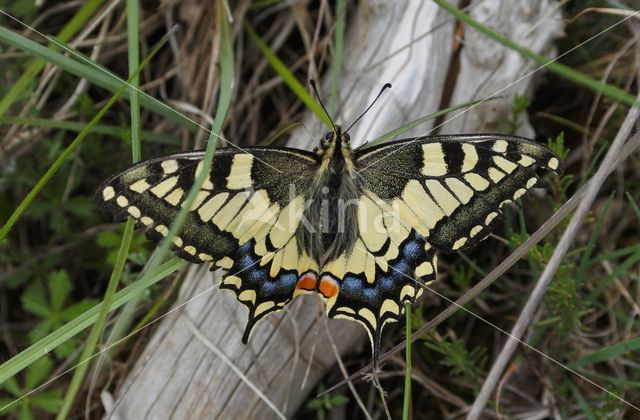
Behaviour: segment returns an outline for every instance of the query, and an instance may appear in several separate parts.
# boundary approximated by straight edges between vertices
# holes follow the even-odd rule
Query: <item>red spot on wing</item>
[[[329,299],[338,295],[339,290],[339,286],[338,282],[329,276],[323,276],[320,280],[319,291],[325,298]]]
[[[300,289],[308,291],[314,291],[316,286],[317,278],[316,274],[310,273],[304,273],[299,279],[296,285],[296,289]]]

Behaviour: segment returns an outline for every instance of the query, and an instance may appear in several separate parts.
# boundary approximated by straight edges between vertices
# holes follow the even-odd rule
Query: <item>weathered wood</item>
[[[464,43],[460,54],[459,69],[456,86],[450,99],[450,105],[459,104],[495,96],[498,98],[484,102],[466,112],[458,111],[447,115],[446,122],[440,130],[443,133],[488,132],[505,132],[508,128],[505,121],[510,115],[513,102],[516,95],[531,94],[536,80],[545,72],[540,66],[479,33],[475,29],[464,27]],[[558,2],[554,0],[541,0],[521,2],[508,2],[497,0],[490,1],[473,1],[469,7],[469,15],[505,36],[537,53],[552,57],[556,55],[553,40],[563,35],[563,24]],[[533,137],[535,132],[528,121],[528,116],[524,112],[522,123],[514,133],[526,137]]]
[[[255,328],[248,346],[244,346],[240,340],[246,319],[246,309],[231,296],[212,287],[219,279],[202,268],[189,270],[176,310],[165,317],[122,388],[108,416],[125,419],[156,418],[219,418],[224,419],[277,418],[276,414],[218,357],[188,328],[187,318],[288,417],[295,413],[316,383],[336,361],[324,326],[326,321],[341,354],[368,346],[363,329],[353,322],[338,320],[325,321],[322,305],[316,296],[306,296],[293,302],[285,313],[273,314]],[[359,12],[350,19],[341,87],[341,102],[336,122],[350,123],[376,95],[384,83],[391,82],[394,86],[350,133],[353,143],[357,145],[419,117],[436,111],[440,104],[454,47],[455,22],[432,2],[417,0],[390,1],[379,0],[367,3],[370,7],[368,17]],[[477,34],[472,40],[468,37],[461,56],[461,70],[451,100],[454,104],[481,97],[522,75],[529,65],[513,53],[488,42],[485,47]],[[508,19],[508,29],[515,34],[527,31],[553,2],[544,0],[526,2],[532,13],[525,13],[519,2],[485,1],[481,6],[472,8],[477,17],[491,24],[495,7],[500,7],[501,19]],[[309,115],[305,120],[305,129],[297,130],[292,137],[290,145],[306,148],[313,147],[326,131],[315,116]],[[486,108],[478,106],[466,117],[444,127],[445,131],[492,129],[481,124],[488,119]],[[554,33],[541,24],[524,42],[537,51],[546,51]],[[508,71],[488,65],[481,53],[497,50]],[[433,125],[425,124],[402,137],[425,134]],[[489,110],[498,105],[508,107],[513,97],[491,102]],[[308,378],[303,381],[308,366]]]

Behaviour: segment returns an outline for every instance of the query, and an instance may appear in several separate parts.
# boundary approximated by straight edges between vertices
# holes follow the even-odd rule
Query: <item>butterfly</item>
[[[537,172],[545,169],[557,172],[561,161],[549,148],[523,137],[489,134],[419,137],[352,149],[348,132],[392,84],[385,84],[375,99],[344,132],[332,122],[312,79],[311,85],[333,128],[312,152],[284,147],[257,147],[217,150],[211,167],[204,168],[204,151],[174,154],[141,162],[107,180],[95,194],[100,208],[122,221],[131,215],[152,240],[162,240],[182,207],[195,179],[206,170],[205,180],[191,205],[181,234],[170,239],[177,254],[192,263],[208,263],[211,270],[226,269],[219,288],[230,291],[250,310],[242,340],[246,345],[255,325],[267,315],[282,309],[299,294],[317,293],[325,301],[328,317],[349,319],[363,325],[371,342],[374,366],[377,371],[382,330],[386,323],[398,321],[405,311],[405,302],[414,303],[437,275],[437,252],[449,253],[472,247],[487,236],[502,208],[541,183]]]
[[[405,139],[369,147],[351,148],[349,134],[334,126],[313,152],[285,147],[252,147],[242,150],[225,148],[216,151],[212,167],[203,167],[204,151],[184,152],[143,161],[108,179],[97,192],[98,207],[122,221],[131,216],[153,241],[165,238],[195,179],[204,170],[206,178],[191,205],[182,232],[171,240],[176,254],[192,263],[208,263],[212,269],[226,269],[219,288],[231,291],[250,310],[242,341],[246,344],[255,325],[271,313],[280,310],[299,294],[316,293],[325,301],[328,317],[354,320],[366,328],[376,362],[378,357],[382,330],[386,323],[398,321],[405,312],[405,302],[413,302],[421,296],[425,286],[437,277],[437,252],[448,253],[473,247],[488,235],[503,208],[540,184],[539,174],[542,170],[559,171],[560,160],[550,149],[532,140],[508,135],[486,134],[438,136]]]

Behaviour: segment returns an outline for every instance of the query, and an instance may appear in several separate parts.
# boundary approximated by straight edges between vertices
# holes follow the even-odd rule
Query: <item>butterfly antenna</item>
[[[324,104],[321,99],[317,89],[316,84],[314,79],[310,79],[309,83],[313,89],[314,92],[317,99],[325,113],[331,123],[333,130],[336,131],[336,127],[333,121]]]
[[[379,93],[373,101],[365,110],[344,132],[345,134],[366,114],[377,101],[385,90],[392,87],[393,86],[389,83],[385,83],[385,84],[382,88]]]

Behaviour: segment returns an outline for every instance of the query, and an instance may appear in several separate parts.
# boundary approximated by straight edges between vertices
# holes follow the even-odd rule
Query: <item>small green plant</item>
[[[525,123],[522,118],[530,104],[529,98],[525,95],[516,95],[513,100],[510,113],[497,121],[497,128],[498,130],[506,133],[515,134],[520,127]]]
[[[340,394],[335,394],[331,393],[323,396],[319,398],[315,398],[311,400],[307,403],[307,407],[315,411],[316,415],[318,419],[325,419],[330,411],[335,408],[343,406],[349,402],[349,398],[347,396]],[[318,386],[318,393],[324,391],[324,387],[321,382]]]
[[[466,264],[461,264],[453,266],[452,275],[452,280],[455,285],[463,292],[464,292],[470,288],[473,279],[476,274],[473,268]]]
[[[573,175],[563,175],[559,176],[546,177],[546,181],[551,191],[555,209],[559,208],[560,204],[566,201],[569,195],[567,190],[572,186],[574,179]],[[559,158],[561,162],[565,162],[570,150],[565,146],[564,132],[560,132],[555,138],[549,138],[547,141],[547,145]]]
[[[514,133],[523,125],[522,118],[523,115],[526,111],[530,104],[529,96],[523,95],[516,95],[513,101],[511,110],[510,123],[510,132]]]
[[[22,305],[24,310],[36,316],[39,320],[29,335],[30,342],[34,343],[59,328],[67,322],[72,320],[96,304],[96,300],[86,299],[73,303],[71,299],[72,285],[66,270],[52,272],[44,285],[42,281],[33,281],[26,289],[21,297]],[[79,341],[76,339],[67,341],[53,351],[58,358],[66,358],[79,346]]]
[[[107,262],[111,267],[114,267],[121,243],[124,227],[124,225],[118,227],[118,231],[104,231],[97,234],[97,244],[101,247],[108,251]],[[127,255],[127,260],[137,265],[142,266],[145,264],[149,257],[149,252],[150,242],[141,234],[137,234],[132,237],[129,253]]]
[[[555,326],[556,333],[561,337],[566,337],[572,332],[581,329],[581,325],[580,318],[590,306],[589,301],[584,299],[578,288],[575,278],[572,276],[573,266],[568,264],[561,264],[553,280],[549,286],[548,291],[545,297],[545,303],[548,313],[548,317],[556,318],[557,322]]]
[[[611,393],[603,393],[595,398],[591,401],[590,408],[595,418],[605,420],[611,420],[625,418],[623,408],[618,400],[612,395],[624,395],[625,393],[621,387],[614,387],[611,391]],[[632,415],[629,411],[625,414]]]
[[[19,384],[15,376],[8,379],[0,386],[0,389],[10,396],[0,397],[0,416],[8,416],[12,415],[19,420],[30,420],[38,417],[36,412],[41,411],[53,414],[57,413],[62,403],[62,390],[58,388],[49,389],[23,398],[14,404],[16,400],[40,385],[42,385],[52,372],[53,365],[51,360],[46,356],[33,363],[26,369],[23,383]]]
[[[547,141],[547,146],[559,157],[561,161],[565,161],[569,153],[569,149],[565,148],[565,143],[564,132],[560,132],[555,138],[549,138]]]
[[[440,354],[444,357],[439,363],[449,368],[449,374],[465,380],[467,383],[479,386],[484,376],[484,369],[487,359],[484,347],[476,347],[470,351],[466,348],[464,339],[457,339],[449,336],[441,337],[432,334],[425,337],[422,341],[429,348]]]

